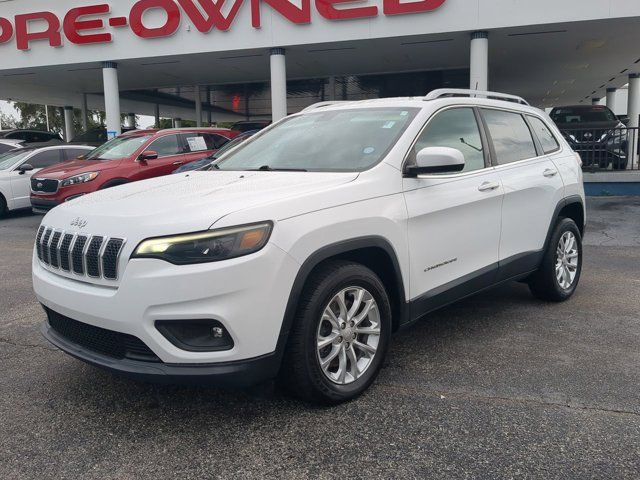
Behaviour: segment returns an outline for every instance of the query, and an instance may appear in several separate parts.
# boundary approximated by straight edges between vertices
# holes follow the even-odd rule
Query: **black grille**
[[[41,242],[42,238],[45,228],[44,226],[41,226],[38,231],[36,238],[36,250],[38,258],[42,261],[43,258],[42,253],[42,246]]]
[[[69,272],[70,268],[69,249],[73,238],[73,234],[65,234],[62,240],[60,248],[60,268],[65,271]]]
[[[103,253],[103,273],[105,279],[117,280],[117,265],[119,253],[125,240],[119,239],[110,239]]]
[[[50,238],[53,231],[52,229],[47,229],[45,233],[44,234],[42,241],[43,246],[42,249],[42,260],[45,264],[49,264],[50,263],[49,254],[48,243]]]
[[[55,232],[52,238],[49,249],[49,254],[50,262],[51,266],[55,268],[59,268],[58,253],[57,247],[61,237],[62,233],[60,232]]]
[[[92,237],[87,250],[86,258],[87,274],[92,277],[100,277],[99,256],[100,251],[103,241],[103,237]]]
[[[71,256],[72,258],[73,271],[78,274],[84,274],[83,259],[83,251],[85,246],[88,239],[86,236],[78,236],[74,245]]]
[[[116,359],[128,359],[151,362],[162,362],[140,339],[134,336],[89,325],[69,318],[47,309],[49,324],[56,333],[73,343],[87,349]]]
[[[31,189],[35,192],[49,193],[53,193],[57,192],[58,188],[58,181],[50,179],[43,179],[31,178]]]

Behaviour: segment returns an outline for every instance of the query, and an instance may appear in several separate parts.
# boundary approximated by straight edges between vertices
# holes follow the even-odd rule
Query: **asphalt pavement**
[[[333,408],[316,408],[285,397],[270,384],[243,391],[147,385],[120,378],[81,363],[50,346],[38,333],[45,316],[32,293],[30,274],[32,243],[41,217],[19,212],[0,222],[0,479],[129,479],[212,478],[235,479],[288,478],[431,478],[634,479],[640,478],[640,198],[601,198],[590,200],[583,276],[575,297],[563,304],[546,304],[533,298],[525,285],[514,283],[469,299],[438,312],[394,337],[391,351],[378,381],[359,400]]]

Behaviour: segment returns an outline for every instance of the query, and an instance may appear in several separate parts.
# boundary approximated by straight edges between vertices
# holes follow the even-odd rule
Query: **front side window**
[[[536,157],[537,153],[531,133],[522,115],[516,113],[498,110],[488,109],[482,109],[483,115],[488,127],[489,133],[492,139],[498,165],[503,165],[527,159]]]
[[[54,165],[61,161],[61,155],[59,150],[49,150],[38,153],[28,160],[28,163],[32,165],[35,169],[44,168]]]
[[[418,139],[409,157],[410,162],[415,163],[416,156],[419,151],[428,147],[446,147],[458,150],[465,156],[465,167],[463,172],[475,171],[485,167],[484,151],[480,132],[473,109],[469,108],[454,108],[437,114],[429,123]]]
[[[7,170],[11,168],[16,164],[20,162],[33,152],[33,149],[16,149],[18,150],[13,150],[0,155],[0,170]]]
[[[540,143],[545,154],[548,154],[557,151],[560,147],[559,143],[549,128],[541,119],[532,116],[528,116],[528,120]]]
[[[315,112],[288,118],[269,130],[250,139],[227,154],[216,165],[220,170],[300,170],[320,172],[357,172],[367,170],[381,161],[395,144],[415,117],[418,108],[362,108],[358,109],[323,111]]]
[[[149,135],[143,135],[139,136],[131,136],[117,137],[92,151],[86,158],[86,160],[116,160],[130,157],[132,155],[148,141],[152,137]]]
[[[179,139],[179,135],[166,135],[153,142],[146,150],[157,152],[159,158],[164,157],[176,155],[184,153],[184,148],[182,144]]]

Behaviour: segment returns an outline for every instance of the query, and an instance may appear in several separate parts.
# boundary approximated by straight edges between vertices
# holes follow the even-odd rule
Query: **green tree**
[[[14,108],[19,112],[20,118],[17,122],[17,127],[30,129],[47,130],[47,109],[44,105],[25,103],[27,102],[13,102]],[[49,106],[48,113],[49,127],[51,131],[61,134],[64,130],[64,114],[62,108]],[[98,111],[90,111],[88,117],[88,128],[91,129],[104,126],[105,113]],[[83,130],[82,119],[82,113],[80,109],[74,109],[74,130],[79,133]]]
[[[13,116],[0,112],[0,129],[9,129],[16,128],[17,126],[17,119]]]

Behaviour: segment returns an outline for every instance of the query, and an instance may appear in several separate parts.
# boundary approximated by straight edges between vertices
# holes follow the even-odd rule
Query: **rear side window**
[[[38,153],[29,159],[27,163],[31,164],[35,169],[41,168],[45,168],[54,165],[62,160],[60,150],[49,150]]]
[[[535,157],[537,156],[535,145],[530,131],[522,115],[511,112],[489,109],[483,109],[482,112],[488,127],[489,133],[493,143],[498,164],[503,165]]]
[[[546,124],[540,119],[536,117],[528,116],[528,120],[540,143],[545,154],[553,153],[558,150],[560,146],[556,138]]]
[[[410,161],[415,162],[416,155],[421,150],[428,147],[447,147],[457,149],[465,156],[465,167],[463,171],[467,172],[481,169],[485,167],[484,151],[479,129],[474,112],[471,108],[454,108],[437,114],[429,123],[418,139],[410,156]]]

